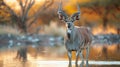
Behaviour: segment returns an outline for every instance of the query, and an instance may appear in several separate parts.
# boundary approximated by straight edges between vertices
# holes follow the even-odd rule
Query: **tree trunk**
[[[103,28],[105,32],[107,29],[108,21],[106,17],[104,17],[103,20]]]
[[[24,22],[20,22],[19,20],[18,24],[18,28],[19,28],[21,33],[27,33],[27,28],[25,20]]]
[[[117,28],[117,34],[120,34],[120,28]]]

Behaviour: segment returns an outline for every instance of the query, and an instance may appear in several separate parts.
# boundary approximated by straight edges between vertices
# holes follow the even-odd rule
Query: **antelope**
[[[71,17],[67,17],[69,16],[63,11],[61,5],[63,4],[61,3],[60,2],[58,9],[58,13],[59,19],[65,22],[66,24],[66,35],[64,39],[64,43],[67,50],[69,61],[68,67],[72,67],[72,62],[71,64],[72,58],[72,51],[76,51],[76,58],[75,63],[76,67],[78,67],[78,61],[79,55],[82,61],[80,64],[80,67],[83,67],[84,62],[83,53],[82,55],[83,49],[86,49],[86,67],[88,67],[88,61],[89,53],[90,45],[92,41],[92,35],[93,37],[92,33],[88,27],[82,27],[84,26],[78,27],[79,26],[74,26],[74,23],[75,21],[80,19],[80,9],[78,5],[77,4],[78,12],[74,13]]]

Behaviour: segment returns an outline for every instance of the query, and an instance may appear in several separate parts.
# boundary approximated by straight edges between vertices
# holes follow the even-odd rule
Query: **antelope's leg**
[[[78,59],[80,51],[78,51],[80,50],[76,51],[76,62],[75,63],[76,67],[78,67]]]
[[[86,67],[88,67],[89,64],[88,63],[89,54],[90,50],[90,46],[87,46],[86,51]]]
[[[72,60],[72,56],[71,51],[68,51],[68,55],[69,61],[69,66],[67,67],[72,67],[71,60]]]
[[[80,57],[82,61],[81,62],[80,67],[83,67],[84,61],[82,50],[80,52]]]

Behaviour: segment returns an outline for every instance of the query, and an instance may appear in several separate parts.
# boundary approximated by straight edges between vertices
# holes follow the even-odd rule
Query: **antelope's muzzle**
[[[67,36],[69,40],[70,38],[70,33],[67,33]]]

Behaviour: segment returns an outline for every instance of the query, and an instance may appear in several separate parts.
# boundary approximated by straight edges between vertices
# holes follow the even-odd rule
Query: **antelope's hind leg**
[[[90,46],[87,46],[86,51],[86,67],[90,66],[89,65],[88,61],[90,49]]]
[[[71,64],[72,56],[71,51],[68,51],[68,53],[69,63],[68,67],[72,67],[72,62]]]

